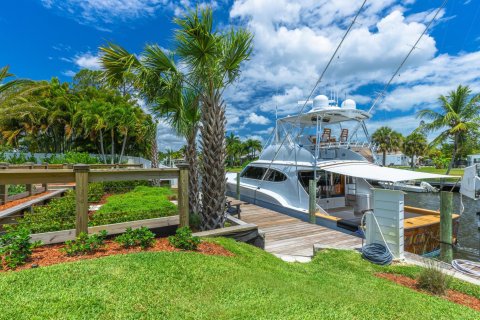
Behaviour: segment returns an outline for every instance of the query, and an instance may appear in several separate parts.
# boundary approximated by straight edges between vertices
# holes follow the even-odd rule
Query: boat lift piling
[[[452,235],[452,222],[453,200],[453,192],[441,191],[440,198],[440,260],[450,263],[453,258]]]

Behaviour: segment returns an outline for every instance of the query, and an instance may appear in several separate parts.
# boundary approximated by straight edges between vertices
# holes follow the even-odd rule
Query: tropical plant
[[[30,232],[26,229],[22,228],[8,228],[7,226],[6,233],[0,236],[0,270],[4,264],[9,268],[14,269],[19,266],[24,264],[31,255],[32,253],[32,249],[40,245],[40,242],[31,242]]]
[[[417,288],[425,290],[433,294],[442,295],[446,292],[449,287],[452,280],[452,277],[446,274],[439,265],[439,263],[433,260],[425,259],[426,265],[419,274],[417,278]]]
[[[97,234],[88,235],[86,232],[82,232],[77,236],[75,240],[69,240],[65,242],[65,247],[61,250],[69,256],[82,255],[89,254],[94,252],[105,245],[104,241],[108,234],[106,230],[102,230]]]
[[[226,183],[225,178],[225,127],[226,123],[225,112],[225,103],[222,96],[225,89],[239,77],[241,64],[249,58],[252,48],[252,36],[246,29],[238,28],[220,32],[214,30],[213,21],[213,13],[210,7],[193,11],[183,17],[173,20],[179,28],[174,32],[177,46],[176,51],[182,62],[188,66],[188,80],[199,95],[199,99],[201,103],[201,129],[202,164],[204,175],[202,179],[202,229],[213,229],[224,226],[224,219]]]
[[[382,126],[373,133],[372,138],[373,142],[377,144],[378,150],[382,152],[382,163],[384,167],[386,164],[386,156],[387,152],[395,152],[401,150],[403,143],[403,136],[399,133],[386,126]]]
[[[155,240],[155,234],[146,227],[142,227],[135,229],[130,228],[129,226],[123,234],[116,237],[115,241],[123,247],[125,248],[136,247],[140,247],[143,249],[150,247],[154,244]]]
[[[459,85],[456,89],[451,91],[447,96],[441,95],[439,98],[440,104],[440,110],[429,109],[425,109],[418,112],[417,116],[431,122],[426,122],[421,125],[419,129],[428,132],[440,132],[433,140],[429,146],[435,146],[443,142],[449,141],[453,141],[453,148],[450,162],[447,169],[446,174],[449,174],[458,156],[459,152],[464,148],[465,142],[471,134],[478,134],[480,121],[479,115],[480,111],[479,105],[480,101],[480,94],[471,96],[472,92],[468,86]]]
[[[257,151],[261,151],[262,147],[262,142],[256,139],[247,139],[244,143],[247,150],[249,154],[250,159],[253,159],[255,156]]]
[[[413,131],[410,135],[408,135],[405,139],[403,143],[403,150],[405,154],[411,158],[411,168],[414,168],[415,160],[416,157],[424,155],[427,150],[428,145],[426,137],[422,133]]]
[[[168,239],[170,244],[176,248],[184,250],[196,250],[201,241],[199,237],[193,236],[192,233],[191,229],[187,226],[186,227],[182,227],[177,229],[175,235],[169,237]]]

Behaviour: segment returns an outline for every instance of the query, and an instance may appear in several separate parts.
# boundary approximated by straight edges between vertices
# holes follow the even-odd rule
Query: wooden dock
[[[314,254],[313,247],[315,243],[319,247],[342,249],[353,249],[360,248],[362,239],[358,237],[318,225],[312,224],[290,216],[269,209],[246,203],[241,205],[241,220],[245,222],[257,225],[261,231],[265,232],[265,250],[280,257],[305,257],[308,261]],[[293,260],[300,261],[298,258]]]

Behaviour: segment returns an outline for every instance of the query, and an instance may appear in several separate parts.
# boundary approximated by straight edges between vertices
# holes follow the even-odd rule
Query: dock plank
[[[247,223],[256,224],[261,231],[265,233],[265,250],[273,254],[282,255],[312,257],[314,253],[313,248],[313,244],[319,244],[326,247],[336,248],[337,247],[342,249],[349,248],[353,249],[361,247],[361,238],[322,226],[308,223],[299,219],[268,209],[244,202],[241,206],[242,220]]]

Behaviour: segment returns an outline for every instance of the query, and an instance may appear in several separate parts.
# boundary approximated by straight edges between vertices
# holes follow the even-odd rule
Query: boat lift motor
[[[463,177],[461,181],[460,193],[465,196],[474,200],[480,200],[480,164],[476,164],[465,168]]]

